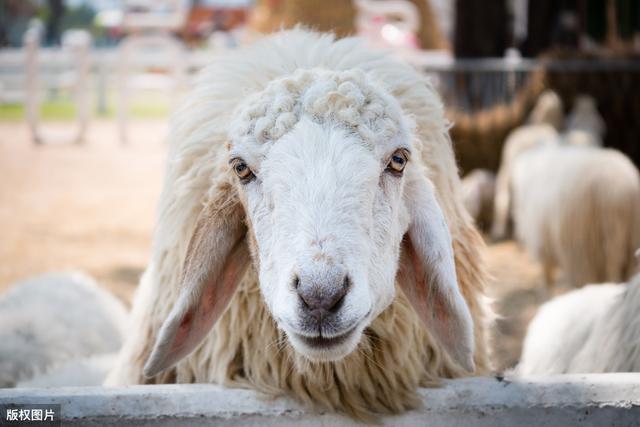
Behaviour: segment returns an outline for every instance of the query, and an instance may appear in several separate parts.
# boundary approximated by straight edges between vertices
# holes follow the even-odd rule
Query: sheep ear
[[[452,241],[443,213],[435,197],[435,191],[431,182],[416,173],[412,180],[408,178],[405,189],[405,200],[411,216],[411,223],[402,243],[403,248],[399,274],[401,287],[419,316],[427,327],[443,345],[451,357],[470,373],[476,369],[473,360],[474,348],[473,321],[468,307],[458,287]]]
[[[211,201],[199,215],[194,232],[189,243],[183,268],[180,292],[176,303],[160,330],[154,347],[145,365],[143,373],[147,377],[151,377],[170,367],[192,352],[204,338],[224,311],[250,263],[250,254],[245,240],[246,228],[242,220],[243,213],[239,203],[226,197],[222,196]]]

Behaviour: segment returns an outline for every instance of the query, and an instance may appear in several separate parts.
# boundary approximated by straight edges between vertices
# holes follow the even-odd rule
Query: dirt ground
[[[162,121],[132,122],[129,145],[124,146],[119,143],[115,121],[97,121],[91,123],[88,137],[84,145],[53,144],[41,146],[32,144],[25,124],[20,122],[0,122],[0,293],[19,280],[44,272],[71,270],[85,271],[125,301],[129,303],[149,255],[156,202],[160,191],[166,147],[164,140],[167,125]],[[488,245],[486,256],[490,271],[494,278],[490,290],[499,316],[494,341],[497,369],[506,369],[517,362],[526,325],[543,299],[541,270],[512,242]],[[64,126],[49,124],[53,131]]]

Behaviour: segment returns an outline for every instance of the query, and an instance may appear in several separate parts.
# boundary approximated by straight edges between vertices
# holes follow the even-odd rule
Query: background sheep
[[[503,146],[502,151],[500,167],[497,174],[495,192],[493,222],[491,230],[491,235],[494,240],[506,238],[509,232],[509,218],[512,200],[510,189],[513,165],[516,158],[522,153],[534,147],[557,142],[558,136],[558,130],[562,127],[564,116],[562,101],[553,91],[545,91],[538,100],[529,118],[529,124],[517,128],[508,135]]]
[[[602,139],[606,130],[606,126],[603,119],[598,112],[595,101],[591,96],[585,95],[581,95],[576,98],[573,108],[566,120],[564,139],[565,143],[576,145],[602,146]]]
[[[107,374],[114,366],[118,354],[117,351],[109,353],[99,353],[85,357],[75,357],[63,363],[54,366],[41,373],[37,374],[32,378],[18,382],[15,387],[20,388],[68,387],[99,386],[104,382]]]
[[[564,123],[564,115],[562,99],[552,90],[545,90],[539,97],[533,109],[529,115],[528,122],[529,125],[547,124],[557,130],[561,129]]]
[[[531,255],[543,265],[547,283],[552,283],[553,269],[557,266],[561,268],[567,281],[575,286],[598,282],[624,280],[631,275],[635,264],[634,251],[640,244],[640,178],[637,170],[627,157],[615,150],[576,146],[553,145],[530,150],[517,158],[513,170],[514,216],[517,237]]]
[[[491,231],[492,238],[496,240],[506,238],[509,234],[509,222],[512,205],[512,192],[511,183],[515,159],[521,154],[528,150],[547,144],[557,144],[591,146],[602,146],[602,138],[605,128],[604,122],[597,110],[594,99],[590,96],[582,95],[577,97],[572,110],[564,124],[562,103],[557,94],[551,91],[545,91],[541,96],[530,116],[529,124],[516,129],[509,134],[503,147],[501,162],[496,181],[496,192],[494,204],[494,220]],[[562,134],[557,132],[564,127]]]
[[[98,287],[92,279],[80,273],[59,273],[39,276],[16,284],[0,299],[0,387],[13,387],[19,382],[28,380],[73,359],[117,351],[121,347],[127,320],[126,308],[115,297]]]
[[[470,370],[487,373],[489,362],[485,338],[489,312],[483,291],[486,280],[479,252],[484,245],[461,204],[460,183],[441,103],[429,81],[409,66],[395,61],[351,38],[334,41],[333,36],[295,30],[269,37],[248,48],[220,57],[200,75],[196,88],[173,119],[170,155],[151,259],[134,300],[132,331],[106,384],[206,382],[249,387],[268,394],[286,394],[304,402],[366,418],[372,412],[396,413],[415,406],[417,386],[438,383],[438,378],[468,375]],[[378,240],[350,253],[358,257],[380,250],[387,251],[358,264],[376,272],[368,277],[381,284],[373,317],[351,353],[338,357],[336,351],[351,347],[353,334],[322,353],[301,353],[307,347],[283,332],[283,310],[303,310],[305,304],[289,305],[294,292],[308,289],[305,276],[299,280],[276,267],[309,249],[291,252],[308,231],[325,225],[312,219],[318,215],[341,232],[308,241],[309,247],[319,249],[312,261],[327,266],[336,258],[327,254],[334,246],[358,244],[363,226],[371,227]],[[346,281],[346,314],[352,313],[371,297],[360,280]],[[293,280],[292,288],[269,288],[271,274],[284,274],[283,280]],[[366,199],[377,193],[377,204],[392,197],[394,202],[373,211]],[[264,180],[269,180],[272,205],[260,203]],[[402,260],[397,283],[409,297],[394,289],[398,257]],[[395,144],[404,144],[412,153],[410,162]],[[314,307],[326,292],[307,295]],[[406,220],[411,228],[400,251]],[[295,177],[287,175],[306,156]],[[288,229],[292,224],[304,227],[293,233]],[[389,193],[380,193],[381,178]],[[398,179],[406,162],[406,178]],[[283,291],[281,303],[272,299]],[[415,206],[402,214],[401,206]],[[254,175],[257,162],[264,167]],[[324,266],[317,274],[325,278]],[[327,158],[326,150],[337,150]],[[267,155],[271,148],[279,155]]]
[[[496,177],[491,171],[484,169],[475,169],[465,176],[462,180],[462,192],[463,202],[465,207],[479,228],[483,230],[488,230],[492,224]]]
[[[618,372],[640,372],[640,275],[636,275],[627,283],[590,285],[555,298],[542,306],[530,324],[525,338],[521,360],[516,370],[519,375]]]

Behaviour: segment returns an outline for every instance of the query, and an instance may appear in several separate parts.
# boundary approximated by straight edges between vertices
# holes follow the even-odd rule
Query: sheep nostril
[[[342,306],[344,302],[347,293],[350,287],[350,280],[348,276],[345,276],[344,281],[343,279],[342,285],[338,290],[333,296],[333,300],[330,307],[329,306],[328,311],[334,313],[338,311]]]

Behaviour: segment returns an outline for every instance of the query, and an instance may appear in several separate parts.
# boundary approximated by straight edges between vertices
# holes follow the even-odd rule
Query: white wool
[[[483,169],[474,169],[462,179],[462,196],[465,207],[480,229],[489,229],[492,223],[494,199],[495,194],[496,176],[491,171]]]
[[[552,144],[557,144],[558,137],[558,133],[554,127],[548,124],[532,124],[522,126],[517,128],[508,135],[502,150],[501,163],[496,178],[496,184],[494,200],[494,204],[493,223],[491,229],[491,234],[493,239],[501,239],[507,237],[509,233],[509,223],[512,207],[512,191],[511,186],[514,164],[519,155],[529,150],[540,146]]]
[[[581,95],[576,98],[573,108],[566,120],[565,127],[567,132],[578,131],[585,132],[593,137],[595,145],[602,145],[602,137],[607,129],[604,121],[597,109],[595,99],[587,95]]]
[[[565,125],[565,130],[561,137],[561,143],[572,145],[595,146],[603,146],[602,138],[605,132],[606,128],[605,122],[597,110],[595,101],[591,96],[583,95],[576,98],[573,109],[567,118]]]
[[[394,137],[403,129],[406,120],[396,103],[389,100],[389,96],[374,87],[362,70],[350,70],[337,72],[317,70],[298,70],[292,75],[277,79],[269,83],[266,89],[249,97],[234,114],[235,118],[231,126],[230,135],[231,139],[242,139],[250,136],[256,139],[259,144],[280,139],[297,124],[302,116],[310,117],[318,123],[328,122],[340,124],[360,134],[363,139],[373,145],[377,141]]]
[[[43,373],[52,368],[75,358],[116,351],[121,347],[127,324],[127,312],[123,304],[106,291],[98,287],[94,280],[81,273],[59,273],[43,275],[17,283],[0,299],[0,387],[9,387]]]
[[[530,324],[524,342],[521,360],[516,369],[516,373],[523,376],[574,373],[640,372],[640,274],[627,283],[590,285],[555,298],[541,306],[538,312]]]
[[[52,367],[45,372],[27,380],[21,381],[15,386],[19,388],[67,387],[99,386],[102,385],[109,370],[113,368],[117,356],[117,352],[113,353],[103,353],[81,358],[74,358],[64,363]]]
[[[564,119],[563,103],[559,96],[553,90],[545,90],[539,97],[534,108],[531,112],[528,119],[528,124],[534,125],[541,124],[547,124],[554,127],[557,131],[561,129]]]
[[[573,109],[566,121],[563,132],[559,135],[558,130],[562,128],[563,115],[561,99],[554,92],[546,91],[539,99],[529,119],[529,124],[517,128],[507,136],[502,152],[500,168],[497,175],[494,205],[493,223],[491,233],[493,239],[501,239],[507,237],[509,233],[509,222],[513,207],[513,191],[512,184],[514,164],[518,156],[532,149],[546,145],[566,145],[592,147],[602,147],[602,138],[605,128],[604,122],[597,111],[594,99],[588,96],[580,96],[576,99]]]
[[[532,256],[543,264],[548,283],[552,283],[553,268],[559,267],[568,283],[577,287],[590,282],[619,281],[628,278],[635,264],[633,253],[640,243],[640,179],[637,170],[627,157],[615,150],[580,146],[550,145],[525,152],[517,158],[513,168],[512,189],[514,196],[513,213],[517,237]]]
[[[512,205],[511,183],[514,163],[519,155],[533,148],[548,144],[557,144],[559,137],[558,131],[562,126],[564,115],[562,102],[559,96],[551,90],[547,90],[540,95],[528,119],[528,123],[511,131],[505,140],[502,150],[500,166],[496,178],[494,203],[493,222],[491,226],[491,235],[494,240],[506,238],[509,233],[509,222]]]

